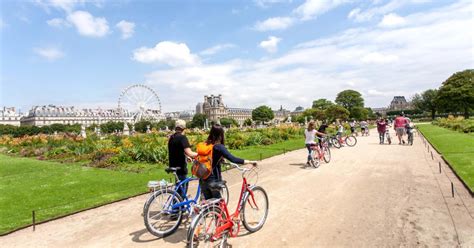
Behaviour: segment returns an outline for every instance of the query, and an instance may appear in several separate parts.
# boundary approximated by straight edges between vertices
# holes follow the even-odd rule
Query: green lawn
[[[0,234],[31,223],[32,210],[36,210],[36,220],[40,221],[120,199],[146,191],[146,185],[148,181],[162,178],[165,174],[163,170],[156,170],[141,174],[135,173],[85,167],[75,164],[64,164],[47,161],[40,161],[35,159],[11,157],[0,154]]]
[[[474,135],[466,134],[455,131],[430,124],[417,125],[418,128],[423,134],[453,167],[453,168],[461,178],[468,186],[474,192]]]
[[[150,165],[130,165],[131,167],[142,166],[147,168],[145,172],[137,173],[85,167],[78,164],[70,164],[26,158],[12,157],[0,154],[0,234],[4,233],[19,227],[31,224],[32,209],[36,211],[36,220],[41,221],[95,206],[147,191],[146,185],[149,180],[159,180],[163,178],[170,179],[163,169],[149,169]],[[267,158],[287,151],[304,148],[304,138],[285,141],[267,146],[260,146],[248,147],[244,149],[230,151],[236,156],[251,160],[259,160],[261,152],[263,158]]]
[[[304,139],[303,137],[300,139],[293,139],[274,144],[266,146],[255,146],[247,147],[243,149],[239,150],[229,150],[232,154],[238,157],[249,160],[258,160],[267,158],[284,153],[286,150],[286,152],[294,150],[301,149],[305,148],[304,143]]]

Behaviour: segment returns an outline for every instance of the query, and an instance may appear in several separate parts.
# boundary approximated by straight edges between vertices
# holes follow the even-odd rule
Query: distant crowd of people
[[[411,135],[414,127],[414,125],[412,121],[402,113],[393,120],[393,121],[379,117],[377,121],[376,120],[377,129],[379,136],[379,140],[380,144],[384,144],[384,139],[389,131],[389,127],[393,125],[397,138],[398,136],[399,145],[405,144],[406,142],[404,138],[405,135]]]

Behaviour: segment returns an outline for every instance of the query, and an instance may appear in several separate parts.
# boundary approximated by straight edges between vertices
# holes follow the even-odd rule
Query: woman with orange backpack
[[[232,155],[225,147],[224,130],[222,126],[218,124],[214,124],[211,129],[208,137],[206,141],[202,142],[197,145],[197,155],[193,169],[193,174],[200,178],[200,186],[205,199],[217,198],[221,198],[220,192],[218,191],[211,190],[210,185],[219,181],[222,181],[221,168],[221,163],[224,158],[233,163],[240,164],[250,164],[257,165],[256,161],[243,160]]]

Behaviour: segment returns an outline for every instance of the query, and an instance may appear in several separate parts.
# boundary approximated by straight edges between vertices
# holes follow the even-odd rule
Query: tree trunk
[[[436,111],[435,109],[431,109],[431,117],[433,121],[435,119],[435,115]]]
[[[466,107],[464,107],[464,117],[465,119],[469,119],[469,109],[466,105]]]

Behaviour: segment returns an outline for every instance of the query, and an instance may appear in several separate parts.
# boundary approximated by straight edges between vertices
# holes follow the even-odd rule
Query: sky
[[[129,85],[144,84],[152,88],[158,94],[163,112],[195,109],[196,104],[203,101],[204,95],[222,94],[224,103],[230,107],[254,108],[261,105],[292,110],[297,106],[310,107],[313,100],[323,98],[334,101],[338,92],[353,88],[363,95],[367,107],[386,107],[395,95],[402,95],[409,99],[415,94],[431,88],[437,88],[453,73],[474,67],[474,2],[470,0],[286,0],[211,1],[93,0],[38,0],[26,1],[0,0],[0,106],[14,106],[25,112],[33,106],[50,104],[70,106],[111,108],[116,107],[121,91]]]

